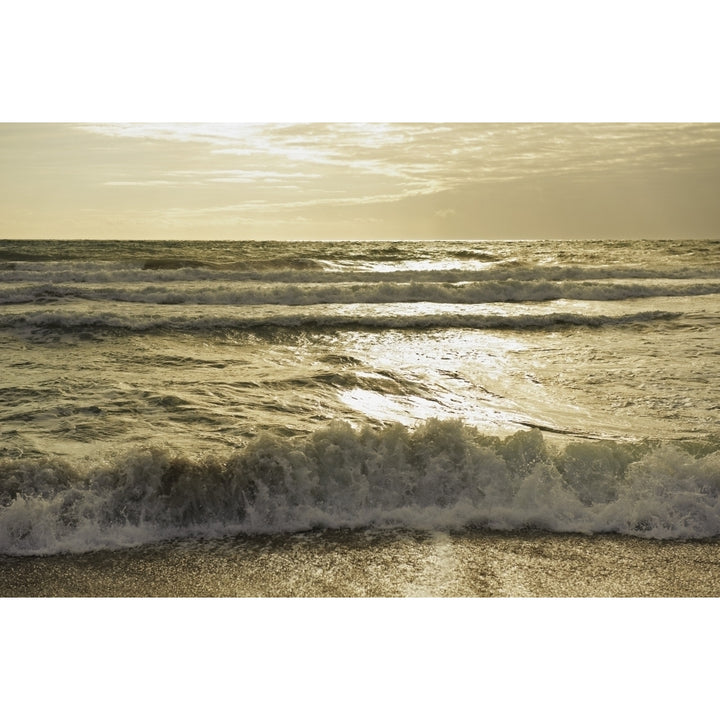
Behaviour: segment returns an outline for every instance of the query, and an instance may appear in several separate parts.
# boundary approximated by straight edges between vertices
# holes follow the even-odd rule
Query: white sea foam
[[[332,283],[472,283],[518,281],[523,282],[552,282],[612,280],[719,280],[720,272],[717,262],[648,266],[632,264],[606,265],[499,263],[478,269],[456,268],[414,269],[358,270],[354,265],[333,270],[309,267],[303,262],[292,264],[268,261],[256,265],[236,264],[214,265],[210,263],[174,264],[170,261],[150,266],[124,261],[75,261],[0,263],[0,283],[72,284],[155,283],[190,282],[196,281],[314,284]]]
[[[548,445],[538,430],[519,432],[504,439],[485,436],[461,422],[432,420],[412,430],[396,424],[381,430],[335,423],[303,438],[286,439],[264,434],[233,455],[190,458],[157,448],[139,448],[94,465],[52,459],[4,460],[0,463],[0,552],[7,554],[39,554],[128,545],[191,535],[214,536],[237,532],[270,533],[344,527],[400,527],[449,530],[475,526],[497,529],[539,528],[557,532],[613,532],[651,538],[702,538],[720,535],[720,453],[717,442],[692,451],[676,444],[656,443],[575,442],[561,448]]]
[[[83,284],[43,284],[0,285],[0,305],[57,302],[61,300],[80,299],[95,301],[152,304],[191,304],[228,306],[278,304],[287,306],[356,303],[408,303],[421,302],[465,304],[512,302],[541,302],[559,299],[612,301],[636,298],[694,296],[720,293],[720,282],[672,282],[656,283],[537,281],[502,280],[496,281],[452,283],[436,282],[362,282],[298,284],[294,283],[260,284],[247,282],[230,284],[206,283],[175,283],[142,285],[134,284],[91,286]]]

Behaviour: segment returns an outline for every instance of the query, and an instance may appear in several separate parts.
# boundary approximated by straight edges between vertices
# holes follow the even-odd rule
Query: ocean
[[[715,594],[720,575],[720,241],[716,240],[543,240],[264,242],[0,240],[0,594],[238,595],[394,595]],[[593,554],[611,576],[621,547],[634,552],[639,573],[653,557],[665,567],[684,557],[685,584],[604,583],[583,572]],[[561,587],[552,583],[555,552],[576,558]]]

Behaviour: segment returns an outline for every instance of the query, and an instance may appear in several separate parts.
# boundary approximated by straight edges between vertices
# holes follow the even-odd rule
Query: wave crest
[[[264,434],[233,455],[194,458],[151,447],[135,449],[95,465],[73,464],[60,459],[6,459],[0,462],[0,553],[21,555],[76,551],[141,543],[179,536],[298,531],[321,527],[405,527],[421,529],[459,529],[470,526],[509,530],[531,527],[559,532],[612,532],[655,538],[700,538],[720,535],[720,447],[717,443],[694,447],[653,443],[624,444],[609,441],[577,442],[558,449],[548,444],[539,430],[522,431],[503,439],[480,434],[475,428],[456,421],[431,420],[410,431],[399,424],[380,429],[336,423],[305,437],[290,439]]]
[[[608,301],[658,297],[685,297],[720,293],[720,283],[643,284],[639,283],[547,282],[512,281],[508,280],[459,284],[422,282],[396,283],[324,283],[306,284],[286,283],[280,284],[184,285],[180,284],[95,287],[50,284],[20,285],[0,294],[0,305],[56,302],[61,300],[80,299],[96,301],[150,304],[189,304],[230,306],[251,305],[277,305],[298,306],[353,303],[360,304],[419,303],[461,304],[543,302],[561,299],[592,301]]]
[[[681,312],[651,311],[614,315],[596,315],[580,313],[547,313],[512,315],[477,313],[466,314],[441,312],[443,306],[434,306],[435,311],[408,315],[374,311],[306,313],[256,311],[255,315],[247,314],[238,316],[230,311],[192,311],[162,315],[124,314],[113,312],[89,312],[65,310],[52,311],[38,310],[0,315],[0,328],[15,328],[23,331],[42,330],[75,331],[86,330],[136,332],[161,332],[171,330],[202,332],[222,330],[256,330],[264,328],[331,328],[406,329],[460,328],[479,329],[539,329],[557,326],[574,326],[597,327],[673,320],[682,316]]]

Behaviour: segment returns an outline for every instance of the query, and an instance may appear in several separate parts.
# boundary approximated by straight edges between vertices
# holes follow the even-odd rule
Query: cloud
[[[103,185],[110,186],[115,186],[120,187],[124,186],[131,187],[145,187],[160,186],[177,185],[182,184],[178,181],[174,182],[167,180],[137,180],[123,181],[119,180],[117,181],[106,181]]]
[[[245,182],[259,179],[292,178],[317,188],[327,179],[329,187],[344,187],[347,193],[363,193],[370,181],[391,197],[442,192],[473,182],[507,182],[526,177],[623,171],[640,166],[644,168],[694,167],[720,146],[720,125],[548,124],[315,124],[84,125],[84,130],[112,137],[175,145],[177,155],[192,156],[205,167],[184,170],[187,176],[214,178],[218,182]],[[207,169],[220,164],[224,169]]]
[[[652,213],[670,218],[666,197],[673,201],[680,228],[682,218],[705,218],[702,228],[716,227],[717,211],[708,211],[707,197],[719,188],[720,124],[558,124],[456,123],[166,124],[127,124],[19,125],[0,127],[0,208],[6,216],[34,197],[36,215],[47,214],[49,227],[72,214],[73,208],[95,208],[94,218],[113,217],[118,224],[126,217],[134,230],[144,217],[151,236],[153,222],[187,223],[199,236],[202,224],[269,228],[273,222],[286,229],[293,222],[307,224],[303,231],[311,235],[314,227],[344,235],[375,217],[379,233],[423,235],[452,230],[465,236],[508,233],[522,221],[522,235],[558,235],[563,217],[573,217],[572,232],[595,234],[607,226],[608,207],[616,221],[613,231],[643,227]],[[661,177],[665,185],[652,196],[664,201],[645,202]],[[94,234],[89,220],[86,235]]]

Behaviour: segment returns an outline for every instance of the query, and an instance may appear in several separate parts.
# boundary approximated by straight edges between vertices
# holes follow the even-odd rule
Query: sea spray
[[[412,429],[396,424],[380,429],[337,422],[303,437],[287,438],[265,433],[234,454],[192,457],[156,447],[137,448],[96,463],[55,458],[0,460],[0,553],[22,555],[109,548],[176,537],[301,531],[316,528],[400,527],[429,530],[460,530],[469,526],[508,530],[528,528],[585,533],[612,532],[651,538],[705,538],[720,535],[720,442],[685,448],[679,444],[588,441],[557,446],[547,442],[539,430],[520,431],[505,438],[484,435],[463,422],[432,419]]]

